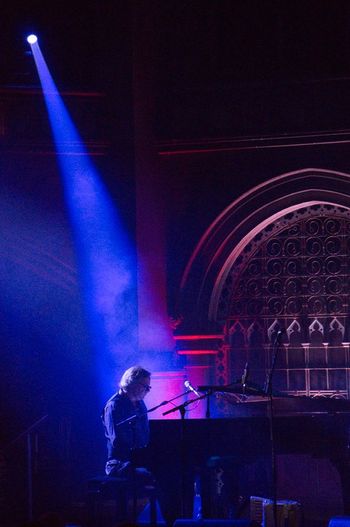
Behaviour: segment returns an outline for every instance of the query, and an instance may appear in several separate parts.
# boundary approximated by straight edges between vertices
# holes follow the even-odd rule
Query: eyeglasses
[[[142,386],[146,391],[147,392],[149,392],[150,391],[152,387],[150,385],[144,384],[140,382],[138,384]]]

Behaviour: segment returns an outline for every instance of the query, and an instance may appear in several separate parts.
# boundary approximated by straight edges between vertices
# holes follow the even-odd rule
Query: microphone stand
[[[161,407],[166,405],[179,398],[184,396],[191,392],[191,390],[186,390],[185,392],[178,395],[169,400],[163,401],[157,405],[149,409],[141,414],[135,414],[115,424],[115,426],[118,427],[127,423],[132,426],[132,437],[133,449],[135,449],[135,429],[136,419],[144,416],[156,410]],[[133,521],[136,522],[137,499],[136,480],[136,471],[135,460],[133,460],[133,456],[131,456],[132,483],[133,494],[132,496],[133,504],[132,511]],[[154,526],[156,524],[156,510],[151,513],[151,522]]]
[[[192,391],[190,390],[186,390],[186,391],[176,396],[169,400],[164,401],[153,407],[149,409],[145,412],[141,414],[135,414],[117,423],[115,426],[119,426],[132,421],[137,418],[141,417],[156,410],[161,407],[168,404],[177,399],[186,395]],[[163,416],[174,411],[173,409],[169,411],[164,413],[163,412]],[[174,408],[179,410],[179,407]]]
[[[25,437],[26,439],[26,446],[27,468],[26,474],[27,482],[27,519],[32,522],[33,518],[33,457],[32,436],[32,432],[36,430],[42,422],[44,422],[48,417],[47,413],[41,417],[9,443],[6,448],[8,448],[19,441],[21,439]]]
[[[185,475],[185,468],[186,464],[185,453],[185,442],[184,440],[185,436],[184,429],[186,408],[193,403],[203,399],[208,398],[208,400],[211,393],[210,389],[208,392],[200,396],[198,396],[190,400],[186,401],[182,404],[168,410],[161,415],[165,416],[179,410],[181,417],[181,424],[182,422],[181,431],[180,443],[181,461],[182,468],[181,473],[181,516],[184,517],[185,515],[185,498],[186,494]]]
[[[271,367],[266,379],[266,382],[264,391],[269,400],[269,430],[270,434],[271,456],[272,482],[273,513],[274,527],[277,527],[277,474],[276,453],[275,448],[274,425],[273,396],[272,381],[278,355],[281,345],[282,332],[280,329],[276,335],[272,350],[272,360]]]
[[[182,404],[178,406],[173,407],[172,409],[168,410],[161,415],[165,416],[179,410],[182,419],[184,419],[186,410],[186,407],[192,404],[193,403],[206,398],[209,397],[210,393],[209,392],[202,395],[188,401],[186,401]],[[183,395],[184,395],[192,391],[190,390],[184,393]]]
[[[207,396],[207,400],[206,413],[206,418],[209,419],[210,419],[211,415],[210,408],[210,397],[212,394],[212,390],[210,389],[206,391]]]

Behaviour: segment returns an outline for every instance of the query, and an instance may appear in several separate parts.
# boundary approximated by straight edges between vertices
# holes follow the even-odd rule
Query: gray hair
[[[151,375],[151,373],[145,369],[140,366],[132,366],[124,372],[119,383],[119,386],[123,391],[127,391],[128,387],[132,384],[138,381],[143,378],[152,376]]]

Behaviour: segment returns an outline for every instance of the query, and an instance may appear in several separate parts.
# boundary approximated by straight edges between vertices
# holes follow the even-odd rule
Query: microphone
[[[280,344],[283,336],[286,332],[285,328],[280,328],[275,335],[274,344]]]
[[[198,397],[200,397],[200,393],[191,385],[190,381],[186,380],[184,383],[185,388],[191,391]]]
[[[245,386],[247,382],[249,374],[249,364],[250,363],[246,362],[243,373],[241,381],[243,386]]]

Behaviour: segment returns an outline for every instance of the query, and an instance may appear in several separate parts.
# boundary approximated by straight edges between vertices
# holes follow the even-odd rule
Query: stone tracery
[[[347,397],[349,390],[346,380],[348,350],[347,335],[349,330],[348,301],[350,273],[349,264],[349,251],[350,215],[347,209],[339,206],[321,204],[302,208],[286,215],[257,234],[241,253],[227,275],[218,303],[217,319],[226,321],[227,340],[230,351],[230,377],[237,377],[244,361],[249,360],[255,372],[256,380],[261,381],[265,374],[273,329],[285,327],[284,348],[278,363],[278,387],[287,391],[311,394],[336,393]]]

